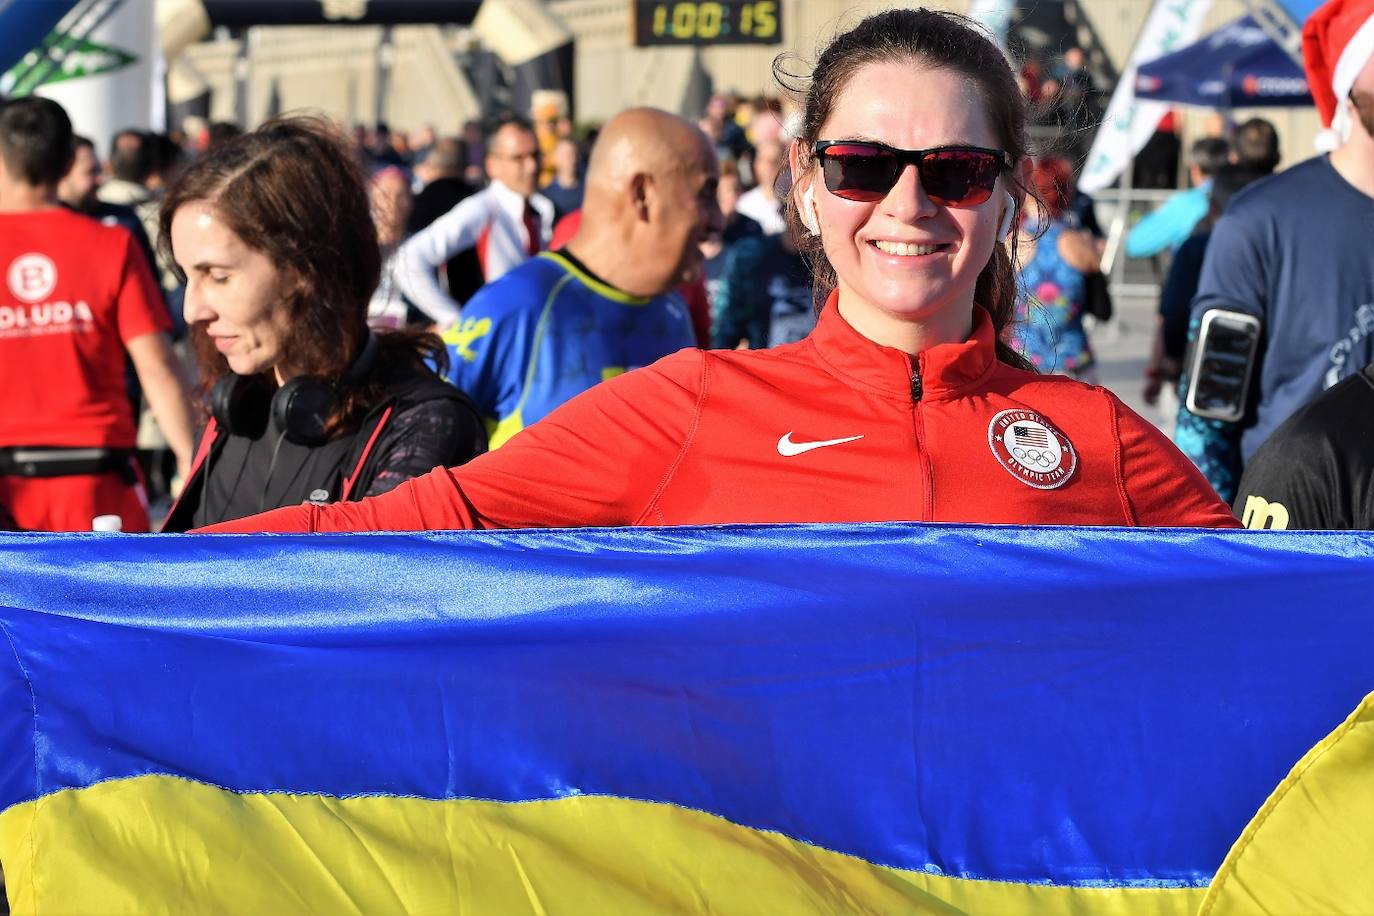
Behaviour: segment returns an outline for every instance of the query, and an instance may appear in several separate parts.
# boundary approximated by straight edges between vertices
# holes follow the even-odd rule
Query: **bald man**
[[[670,289],[701,270],[700,243],[723,223],[717,200],[718,165],[709,140],[694,124],[662,111],[640,107],[619,114],[603,128],[589,161],[580,229],[563,249],[539,255],[483,288],[464,308],[460,323],[445,335],[451,355],[451,380],[472,397],[489,420],[490,448],[495,448],[566,401],[602,381],[696,343],[685,303]]]
[[[437,280],[437,270],[461,253],[475,250],[484,283],[495,281],[545,247],[550,236],[554,217],[554,204],[534,191],[540,167],[539,147],[532,127],[520,119],[511,119],[502,123],[490,138],[485,163],[490,183],[486,189],[468,196],[405,243],[396,254],[394,281],[404,295],[441,328],[451,327],[459,318],[461,307],[453,297],[459,290],[444,291]]]

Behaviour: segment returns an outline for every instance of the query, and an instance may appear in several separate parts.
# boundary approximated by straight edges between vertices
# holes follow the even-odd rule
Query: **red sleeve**
[[[142,253],[127,230],[113,226],[120,238],[123,246],[121,281],[116,302],[117,323],[120,340],[125,343],[151,332],[170,333],[173,328],[170,316],[158,285]]]
[[[1133,524],[1145,527],[1192,527],[1213,528],[1240,527],[1240,523],[1198,470],[1161,431],[1120,402],[1114,395],[1108,394],[1113,409],[1120,448],[1120,478],[1124,501]]]
[[[209,533],[286,532],[392,531],[490,528],[620,526],[642,521],[690,442],[704,393],[705,353],[687,349],[646,368],[624,374],[587,391],[512,438],[507,444],[456,469],[438,469],[402,484],[389,493],[352,503],[287,508],[199,529]]]
[[[581,225],[581,210],[579,209],[566,215],[554,226],[548,248],[553,251],[563,248],[576,234]]]

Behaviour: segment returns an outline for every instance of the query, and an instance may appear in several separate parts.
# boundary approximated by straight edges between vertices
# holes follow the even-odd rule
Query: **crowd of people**
[[[1179,449],[1096,381],[1084,315],[1100,313],[1102,241],[1089,198],[1075,191],[1072,157],[1034,155],[1031,127],[1085,110],[1097,91],[1077,48],[1053,74],[1014,70],[1001,51],[963,17],[921,9],[880,12],[832,40],[785,100],[714,95],[696,122],[650,108],[627,109],[584,137],[556,107],[465,126],[460,136],[343,128],[318,118],[278,117],[250,132],[209,124],[192,139],[128,131],[115,136],[105,163],[54,101],[23,97],[0,106],[0,248],[9,293],[0,310],[0,527],[35,530],[283,531],[878,520],[1223,527],[1240,524],[1230,507],[1274,528],[1307,520],[1271,470],[1249,469],[1264,495],[1235,487],[1241,464],[1291,413],[1372,360],[1374,261],[1357,227],[1374,221],[1374,64],[1342,58],[1350,26],[1371,19],[1370,0],[1331,0],[1310,26],[1309,66],[1327,67],[1323,117],[1345,133],[1338,150],[1260,182],[1279,160],[1262,123],[1192,149],[1196,186],[1132,238],[1174,254],[1150,385],[1180,384],[1185,415],[1224,362],[1206,315],[1218,309],[1259,319],[1252,398],[1233,420],[1193,414],[1179,422]],[[1302,199],[1311,225],[1278,218]],[[149,488],[176,498],[150,513]]]

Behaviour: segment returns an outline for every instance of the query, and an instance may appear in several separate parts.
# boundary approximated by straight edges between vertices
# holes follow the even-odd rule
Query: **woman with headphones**
[[[447,351],[436,335],[404,331],[371,333],[367,324],[368,302],[379,280],[380,254],[364,179],[355,161],[325,121],[280,118],[217,148],[189,168],[162,204],[160,242],[186,280],[185,312],[210,415],[182,494],[162,530],[175,531],[232,520],[273,508],[307,503],[321,505],[375,496],[435,467],[462,464],[486,450],[485,428],[472,402],[429,368],[444,363]]]
[[[976,26],[956,14],[900,8],[873,15],[828,44],[806,85],[803,117],[789,154],[793,181],[786,207],[800,250],[812,258],[819,321],[806,339],[764,351],[683,351],[592,388],[468,467],[436,470],[376,499],[333,507],[294,507],[215,527],[212,531],[320,531],[911,520],[968,523],[1219,527],[1239,524],[1193,466],[1162,434],[1104,389],[1065,377],[1041,375],[1000,339],[1015,313],[1015,225],[1027,192],[1029,168],[1024,104],[1002,52]],[[709,194],[710,180],[692,189]]]

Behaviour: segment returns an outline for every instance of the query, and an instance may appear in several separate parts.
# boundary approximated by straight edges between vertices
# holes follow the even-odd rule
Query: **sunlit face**
[[[534,133],[516,125],[505,125],[492,138],[486,159],[487,175],[494,181],[498,181],[522,196],[527,197],[534,193],[541,163],[539,147]]]
[[[404,174],[398,169],[387,169],[375,176],[369,186],[369,195],[375,222],[377,226],[379,243],[384,246],[391,246],[400,242],[404,234],[405,226],[413,205],[413,200],[409,184]]]
[[[665,290],[700,273],[704,258],[700,247],[709,237],[722,231],[724,222],[718,200],[719,166],[713,150],[704,135],[698,135],[699,141],[695,156],[682,168],[662,176],[656,183],[660,196],[652,218],[658,223],[655,229],[655,244],[664,252],[666,265],[669,254],[675,258],[672,269],[665,273],[661,287]]]
[[[187,277],[183,314],[188,324],[203,329],[236,374],[249,375],[275,369],[279,380],[291,374],[282,355],[287,320],[284,296],[285,275],[265,254],[247,246],[221,219],[215,209],[204,201],[193,201],[178,207],[171,224],[171,241],[176,262]]]
[[[976,280],[991,256],[1007,199],[1004,173],[988,201],[970,208],[952,208],[934,203],[925,194],[913,165],[907,165],[887,196],[876,202],[855,202],[829,193],[814,162],[807,175],[819,214],[824,251],[837,273],[840,311],[857,327],[897,321],[968,331]],[[1002,147],[973,85],[959,74],[910,62],[871,63],[856,72],[845,85],[819,135],[819,140],[873,140],[901,149],[925,149],[949,145]]]
[[[775,187],[782,160],[782,145],[774,141],[760,141],[756,147],[753,160],[754,179],[756,184],[771,190]]]
[[[58,187],[58,196],[64,202],[72,206],[84,207],[93,202],[102,178],[102,167],[91,147],[82,145],[76,147],[72,165],[68,172],[61,180]]]
[[[1372,56],[1355,79],[1350,95],[1353,102],[1355,118],[1360,122],[1369,136],[1374,138],[1374,56]]]
[[[562,140],[554,147],[553,156],[553,165],[561,175],[568,175],[575,176],[577,171],[579,155],[578,147],[574,142]]]
[[[740,181],[736,174],[721,175],[718,187],[717,199],[723,217],[727,219],[736,212],[738,201],[742,191]]]

